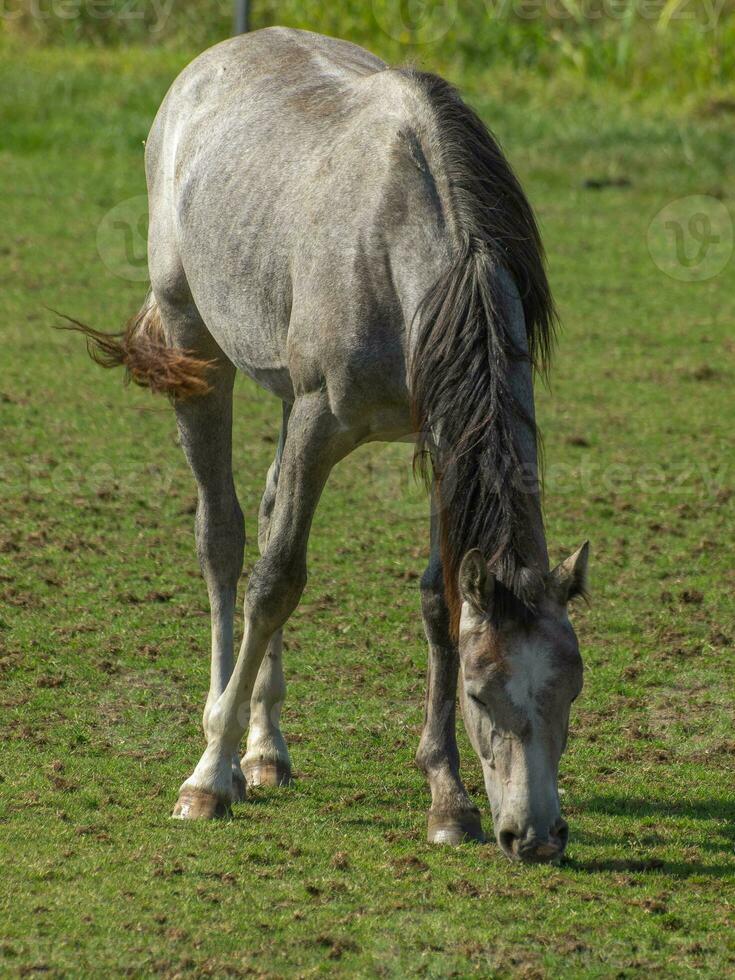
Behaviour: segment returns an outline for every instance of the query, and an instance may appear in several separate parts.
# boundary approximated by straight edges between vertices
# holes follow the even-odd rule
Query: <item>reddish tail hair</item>
[[[127,383],[131,381],[156,393],[183,400],[203,395],[212,390],[207,377],[214,362],[197,357],[193,352],[167,345],[158,306],[151,294],[138,314],[131,318],[121,333],[104,333],[63,314],[57,314],[68,322],[57,328],[80,332],[86,339],[88,353],[95,362],[105,368],[125,367]]]

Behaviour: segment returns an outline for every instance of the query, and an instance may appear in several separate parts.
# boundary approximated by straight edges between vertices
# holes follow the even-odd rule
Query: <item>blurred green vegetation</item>
[[[437,65],[459,62],[470,69],[501,63],[521,70],[530,69],[548,79],[560,73],[586,80],[601,79],[644,97],[654,91],[666,93],[673,101],[709,95],[720,104],[735,87],[735,0],[467,0],[343,0],[338,4],[325,4],[318,0],[255,0],[251,4],[251,28],[282,24],[345,37],[376,51],[391,62],[410,60]],[[195,0],[185,3],[172,0],[2,0],[0,23],[3,34],[37,44],[148,45],[198,51],[230,35],[234,8],[231,0]]]

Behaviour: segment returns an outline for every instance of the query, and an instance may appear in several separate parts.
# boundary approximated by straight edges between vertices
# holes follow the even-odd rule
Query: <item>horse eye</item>
[[[486,709],[487,711],[488,707],[487,705],[483,700],[473,693],[469,693],[469,698],[478,705]]]

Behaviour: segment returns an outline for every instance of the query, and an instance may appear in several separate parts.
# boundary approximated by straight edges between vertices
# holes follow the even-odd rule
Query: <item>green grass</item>
[[[187,57],[179,53],[5,50],[0,75],[2,185],[0,359],[0,842],[4,867],[0,906],[0,973],[64,975],[459,976],[538,977],[729,976],[735,973],[734,888],[732,467],[733,265],[701,284],[664,276],[648,254],[648,226],[666,203],[699,193],[733,212],[734,154],[728,117],[669,109],[655,93],[638,104],[601,82],[586,87],[492,67],[455,75],[501,138],[539,212],[564,325],[550,392],[539,391],[539,414],[546,441],[548,534],[556,558],[589,536],[593,550],[593,602],[574,613],[588,669],[560,779],[572,834],[568,857],[560,868],[514,868],[491,845],[438,851],[423,843],[428,793],[412,762],[422,719],[425,657],[415,580],[426,559],[425,501],[411,483],[406,447],[367,447],[337,468],[314,524],[307,592],[287,631],[288,700],[283,720],[299,779],[289,791],[256,791],[231,822],[197,827],[168,821],[178,786],[202,752],[200,717],[208,684],[208,615],[192,541],[193,483],[181,456],[169,407],[90,365],[77,338],[50,330],[50,306],[111,329],[137,308],[146,287],[111,274],[97,250],[98,225],[113,207],[144,192],[141,144],[160,97]],[[249,534],[246,564],[255,559],[255,514],[277,429],[278,405],[243,379],[236,386],[236,474]],[[490,828],[478,764],[462,736],[463,772]]]
[[[735,83],[735,0],[445,0],[344,0],[330,4],[317,0],[251,0],[252,29],[281,24],[349,38],[372,49],[393,63],[412,58],[435,66],[451,56],[478,71],[489,64],[533,73],[547,79],[557,79],[560,73],[578,78],[603,80],[626,92],[662,90],[673,104],[710,92],[717,101],[731,101]],[[131,44],[201,49],[228,36],[232,28],[233,0],[155,0],[9,0],[0,16],[0,34],[21,38],[23,42],[59,45],[121,46]]]

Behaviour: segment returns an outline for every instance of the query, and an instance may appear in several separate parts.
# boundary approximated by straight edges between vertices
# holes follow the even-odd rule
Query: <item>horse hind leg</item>
[[[252,694],[259,669],[273,634],[283,626],[297,605],[306,582],[306,551],[311,523],[321,492],[332,467],[355,447],[354,433],[344,430],[332,413],[324,392],[299,395],[292,409],[266,547],[252,571],[245,595],[243,639],[235,667],[224,691],[210,711],[207,722],[208,745],[194,771],[181,787],[179,805],[182,818],[207,814],[192,812],[191,801],[211,801],[211,808],[227,806],[231,792],[231,759],[248,727]]]
[[[226,687],[234,666],[234,619],[238,578],[242,569],[245,538],[243,517],[235,491],[232,470],[232,397],[235,369],[211,337],[192,302],[164,296],[157,301],[167,343],[192,352],[209,363],[207,374],[208,393],[189,399],[176,399],[174,404],[181,444],[196,480],[198,496],[195,524],[196,547],[200,565],[208,590],[211,614],[211,662],[209,690],[203,717],[203,725],[206,736],[210,711]],[[179,800],[173,816],[202,816],[225,816],[230,803],[245,799],[245,781],[240,768],[238,752],[233,752],[230,800],[202,797]]]
[[[288,749],[280,728],[280,712],[286,696],[286,686],[282,663],[283,643],[282,627],[273,634],[258,673],[250,703],[250,723],[246,751],[241,763],[247,785],[281,786],[290,784],[292,770]],[[283,402],[283,420],[275,458],[269,470],[259,513],[258,540],[261,555],[265,553],[268,540],[272,513],[275,502],[278,480],[287,431],[290,405]]]

